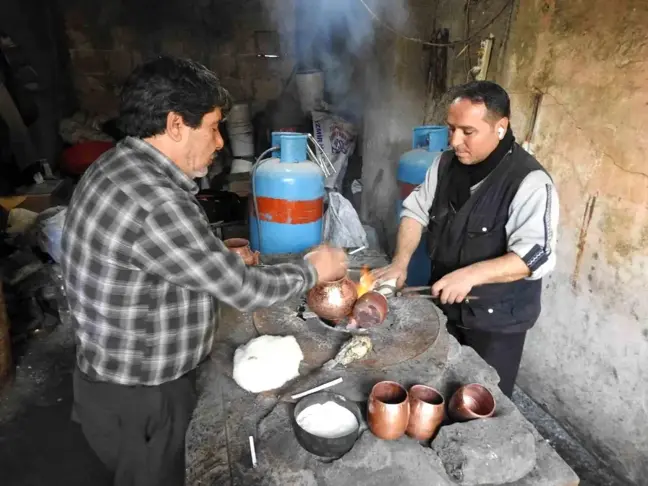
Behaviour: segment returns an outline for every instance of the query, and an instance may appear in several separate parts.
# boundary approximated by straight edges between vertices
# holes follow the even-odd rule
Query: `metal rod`
[[[249,442],[251,454],[252,464],[253,468],[257,468],[257,460],[256,456],[254,440],[253,436],[249,436]]]
[[[427,299],[431,300],[436,303],[440,303],[440,297],[437,296],[417,294],[416,293],[412,294],[408,294],[402,295],[397,294],[397,297],[400,297],[410,299]],[[479,300],[479,296],[472,296],[468,295],[462,303],[467,303],[472,300]]]
[[[431,286],[418,286],[414,287],[406,287],[402,289],[401,288],[401,293],[412,292],[420,292],[426,290],[431,290]]]
[[[291,398],[294,400],[302,397],[322,390],[336,385],[342,382],[344,378],[340,377],[339,378],[319,386],[313,388],[298,394],[292,396]]]
[[[325,176],[325,177],[329,177],[330,175],[329,171],[327,169],[313,151],[309,146],[307,146],[307,150],[308,154],[313,162],[317,164],[320,168]]]
[[[324,150],[312,134],[308,134],[308,139],[313,142],[316,148],[316,151],[321,152],[325,160],[328,165],[326,172],[328,172],[329,176],[337,173],[337,171]],[[324,162],[321,162],[321,165],[324,166]]]

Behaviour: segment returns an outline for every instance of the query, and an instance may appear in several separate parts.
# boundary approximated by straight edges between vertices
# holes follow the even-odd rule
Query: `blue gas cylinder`
[[[260,217],[258,222],[253,204],[250,218],[250,242],[252,248],[266,254],[299,253],[322,242],[323,209],[325,192],[324,185],[324,175],[317,164],[307,159],[307,135],[302,134],[274,132],[273,137],[273,146],[277,146],[274,140],[279,140],[279,156],[261,161],[254,175],[254,193]]]
[[[280,147],[280,145],[281,137],[285,135],[293,135],[296,133],[294,132],[272,132],[271,135],[271,147]],[[279,158],[280,156],[280,149],[279,149],[272,152],[272,158]]]
[[[424,182],[427,170],[442,152],[448,148],[448,128],[444,126],[420,126],[413,129],[413,138],[412,149],[402,155],[399,161],[397,176],[399,192],[398,212],[399,218],[403,202],[416,187]],[[423,286],[429,284],[431,269],[431,263],[427,251],[427,233],[424,232],[421,242],[413,255],[408,268],[408,277],[406,282],[408,286]]]

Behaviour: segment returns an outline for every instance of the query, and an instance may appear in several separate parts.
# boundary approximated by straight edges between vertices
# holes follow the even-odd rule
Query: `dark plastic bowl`
[[[351,450],[357,440],[362,422],[362,415],[360,409],[357,404],[338,394],[327,392],[319,392],[302,398],[293,409],[292,420],[293,430],[300,445],[309,452],[315,455],[326,458],[339,458]],[[333,438],[326,438],[314,435],[303,429],[297,422],[297,418],[302,411],[312,405],[319,404],[323,404],[329,401],[332,401],[352,412],[356,418],[358,423],[358,427],[355,431],[344,436]]]

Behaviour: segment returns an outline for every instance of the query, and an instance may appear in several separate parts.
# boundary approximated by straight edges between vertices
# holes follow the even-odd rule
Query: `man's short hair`
[[[194,61],[169,57],[159,57],[137,67],[128,77],[122,89],[118,125],[124,134],[139,138],[146,138],[164,133],[169,112],[174,112],[181,115],[185,124],[193,128],[199,127],[205,114],[221,107],[224,118],[232,105],[232,98],[226,89],[222,87],[217,76],[203,65]]]
[[[508,93],[499,85],[490,81],[474,81],[456,87],[452,92],[452,100],[465,99],[475,103],[484,104],[488,112],[489,118],[496,121],[504,117],[510,118],[510,99]]]

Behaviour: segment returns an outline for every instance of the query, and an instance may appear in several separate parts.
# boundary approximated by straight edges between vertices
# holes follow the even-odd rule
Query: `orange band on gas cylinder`
[[[322,218],[323,214],[323,198],[306,201],[293,201],[264,197],[257,197],[257,203],[260,216],[260,220],[269,222],[287,224],[304,224],[316,222]]]

